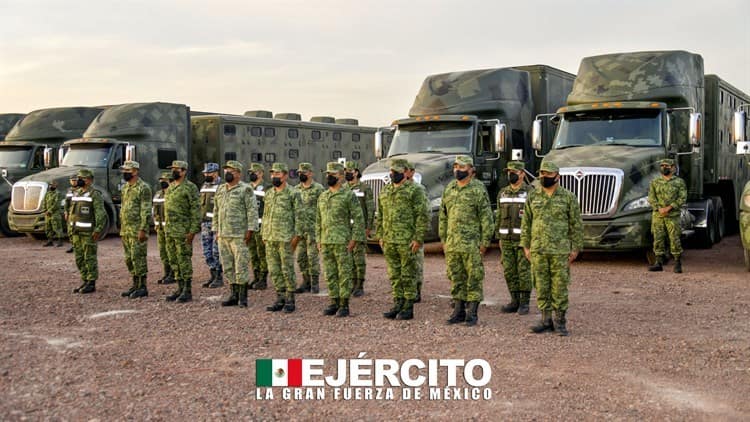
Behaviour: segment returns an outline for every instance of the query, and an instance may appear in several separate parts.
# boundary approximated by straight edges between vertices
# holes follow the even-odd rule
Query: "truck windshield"
[[[561,121],[554,144],[555,149],[589,145],[625,145],[639,147],[661,146],[661,129],[660,110],[607,110],[572,112],[565,115]]]
[[[32,149],[30,146],[0,146],[0,166],[7,169],[16,168],[26,168],[28,164]]]
[[[471,150],[473,133],[471,123],[457,122],[446,122],[443,123],[414,124],[399,126],[394,135],[388,155],[389,156],[412,153],[429,152],[469,154]]]
[[[61,166],[74,166],[97,167],[107,167],[112,146],[107,144],[93,144],[87,145],[77,144],[73,144],[65,155]]]

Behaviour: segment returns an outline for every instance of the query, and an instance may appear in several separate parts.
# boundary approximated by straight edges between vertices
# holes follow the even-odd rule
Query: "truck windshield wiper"
[[[419,153],[443,153],[443,151],[437,150],[426,150],[422,151],[417,152]]]
[[[560,150],[570,148],[583,146],[585,145],[579,144],[574,144],[572,145],[566,145],[555,148],[556,150]]]
[[[408,152],[404,152],[400,153],[396,153],[388,156],[388,158],[394,157],[397,156],[409,154]]]

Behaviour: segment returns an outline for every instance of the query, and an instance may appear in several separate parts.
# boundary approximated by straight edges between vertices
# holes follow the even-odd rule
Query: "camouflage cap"
[[[525,163],[520,161],[511,161],[509,162],[508,162],[504,170],[520,171],[525,169]]]
[[[52,181],[48,184],[51,186],[55,186],[55,187],[57,186],[57,182],[53,180],[54,181]]]
[[[392,159],[390,163],[390,170],[392,170],[398,172],[403,172],[408,168],[407,164],[408,164],[407,160],[403,159]]]
[[[240,172],[241,174],[244,170],[244,165],[240,162],[236,160],[228,160],[223,167],[225,169],[229,168]]]
[[[72,174],[71,176],[70,174],[69,180],[74,181],[72,180],[77,180],[78,177],[77,174]]]
[[[337,162],[328,162],[326,168],[326,172],[329,173],[338,173],[344,171],[344,167],[341,163]]]
[[[138,162],[136,161],[125,161],[123,165],[119,167],[122,170],[126,170],[139,169],[140,167]]]
[[[455,159],[454,164],[461,165],[461,166],[465,165],[474,166],[473,158],[471,156],[463,155],[457,155]]]
[[[407,160],[405,160],[406,162],[406,168],[410,170],[414,170],[416,169],[414,163]]]
[[[345,167],[346,170],[358,170],[358,162],[354,161],[347,161]]]
[[[179,160],[174,160],[171,165],[170,168],[175,168],[186,169],[189,167],[188,166],[187,162]]]
[[[260,171],[262,172],[264,171],[264,167],[262,164],[258,163],[251,163],[248,171],[251,172],[256,172]]]
[[[273,163],[271,168],[271,172],[281,172],[288,173],[289,169],[288,165],[286,163],[276,162],[274,163]]]
[[[674,159],[664,158],[659,161],[659,164],[662,165],[674,166],[675,164],[675,163]]]
[[[94,176],[93,172],[91,170],[87,169],[83,168],[85,169],[80,169],[77,173],[77,177],[82,178],[93,178]]]
[[[160,174],[159,180],[166,179],[168,180],[169,179],[173,176],[172,175],[171,171],[162,171]]]
[[[559,167],[555,164],[553,162],[546,160],[544,160],[541,165],[540,167],[540,171],[553,172],[559,172]]]
[[[308,171],[312,172],[313,170],[313,166],[311,163],[307,162],[303,162],[299,164],[298,169],[299,172],[308,172]]]
[[[208,162],[204,164],[203,174],[217,172],[219,171],[219,165],[216,163],[210,162]]]

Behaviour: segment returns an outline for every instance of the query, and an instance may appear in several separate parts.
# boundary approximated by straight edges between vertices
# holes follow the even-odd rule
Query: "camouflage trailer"
[[[381,129],[376,137],[376,148],[380,159],[384,150],[379,141],[382,135],[393,131],[393,139],[386,156],[404,158],[415,164],[415,180],[426,186],[431,213],[431,220],[425,241],[438,241],[438,212],[444,187],[453,179],[452,164],[457,154],[465,154],[473,157],[478,179],[485,184],[494,204],[498,191],[508,184],[503,171],[508,161],[515,159],[525,161],[528,170],[533,173],[540,161],[532,153],[530,125],[535,115],[549,109],[561,106],[571,89],[575,75],[544,65],[515,67],[457,72],[428,76],[417,95],[407,118],[394,121],[392,127]],[[389,182],[389,160],[385,159],[373,164],[365,170],[361,180],[372,187],[376,200],[382,187]],[[547,138],[550,144],[554,128],[551,123],[546,126]]]
[[[24,177],[58,165],[58,148],[64,141],[80,137],[92,121],[104,109],[100,107],[65,107],[36,110],[26,115],[9,115],[13,116],[22,116],[7,134],[4,141],[0,143],[0,167],[3,179],[0,183],[0,232],[7,236],[15,234],[15,229],[9,224],[8,215],[10,205],[12,184]],[[46,190],[40,185],[29,185],[27,199],[41,204]],[[45,219],[41,218],[41,225],[43,229]]]
[[[5,113],[0,115],[0,141],[4,140],[6,136],[17,122],[24,116],[24,114],[14,113]]]
[[[588,250],[647,250],[649,259],[652,240],[650,232],[651,207],[647,198],[650,181],[659,175],[659,160],[666,157],[675,158],[680,176],[688,186],[688,204],[682,211],[681,221],[684,236],[696,235],[699,246],[708,247],[722,239],[726,228],[736,225],[743,181],[748,180],[748,168],[740,164],[730,138],[731,115],[736,105],[749,99],[746,95],[714,75],[704,75],[702,56],[683,51],[659,51],[612,54],[583,58],[567,106],[558,109],[551,119],[558,127],[553,145],[544,158],[560,166],[561,183],[578,197],[584,221],[584,248]],[[534,123],[532,144],[538,152],[546,151],[541,139],[543,121],[538,117]]]
[[[734,115],[733,141],[737,146],[736,151],[737,155],[744,156],[745,162],[743,166],[746,170],[750,165],[750,140],[747,136],[748,130],[748,123],[745,110],[750,109],[750,103],[737,104],[737,110]],[[739,226],[744,253],[745,269],[750,272],[750,181],[748,177],[741,195],[740,204],[740,217]]]

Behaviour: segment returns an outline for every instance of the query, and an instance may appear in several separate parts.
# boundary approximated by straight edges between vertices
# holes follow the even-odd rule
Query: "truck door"
[[[492,125],[479,123],[477,126],[477,130],[475,156],[474,160],[476,173],[475,178],[484,184],[487,189],[490,198],[490,202],[494,204],[499,189],[498,182],[498,175],[502,172],[496,168],[504,162],[502,155],[495,150],[495,143]]]

